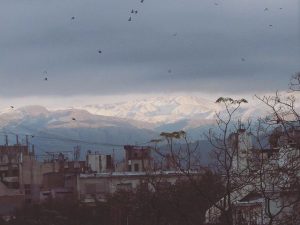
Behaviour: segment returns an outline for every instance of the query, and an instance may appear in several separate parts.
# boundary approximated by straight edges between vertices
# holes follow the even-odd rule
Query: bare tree
[[[236,137],[232,134],[238,134],[242,129],[245,134],[249,125],[242,127],[241,123],[239,123],[236,114],[242,104],[247,103],[248,102],[244,99],[235,100],[231,98],[225,98],[221,97],[215,103],[224,105],[224,110],[216,113],[217,130],[211,129],[206,136],[210,143],[213,149],[213,155],[216,162],[213,167],[214,173],[221,176],[221,180],[219,192],[213,197],[209,196],[197,183],[197,179],[201,179],[201,172],[204,168],[202,167],[199,152],[198,145],[191,147],[191,143],[184,131],[170,132],[171,133],[165,132],[161,133],[161,139],[152,140],[155,151],[165,159],[171,160],[173,167],[177,170],[181,172],[194,187],[197,191],[197,193],[209,202],[212,207],[214,212],[215,222],[221,220],[222,224],[233,225],[233,199],[237,199],[240,194],[239,191],[245,188],[248,183],[241,174],[245,172],[247,168],[238,171],[235,163],[238,147],[243,144],[244,148],[248,148],[246,139],[233,139]],[[167,150],[163,151],[157,147],[160,142],[165,142],[168,146]],[[239,146],[234,146],[236,140]]]
[[[264,200],[266,206],[264,209],[266,219],[265,222],[270,225],[275,224],[299,224],[300,188],[300,126],[299,113],[297,109],[297,98],[292,94],[300,90],[300,72],[292,77],[290,84],[290,90],[292,93],[282,93],[276,92],[274,96],[255,96],[267,106],[270,111],[268,116],[259,120],[256,132],[256,138],[262,152],[265,148],[262,139],[268,137],[269,144],[268,155],[264,154],[260,154],[261,157],[258,164],[258,168],[256,174],[255,184],[256,190]]]
[[[247,103],[247,100],[243,99],[235,100],[231,98],[225,98],[221,97],[215,102],[222,104],[224,107],[224,111],[216,113],[217,129],[211,129],[208,134],[207,137],[212,146],[213,146],[212,155],[215,160],[215,164],[214,168],[216,169],[217,173],[222,175],[225,188],[225,193],[221,200],[213,205],[217,208],[215,217],[221,215],[219,219],[221,223],[231,225],[235,223],[234,218],[234,203],[240,199],[244,194],[248,192],[250,181],[251,183],[252,178],[249,174],[249,169],[247,163],[248,152],[252,145],[250,139],[250,121],[247,121],[247,125],[241,123],[237,113],[241,106],[241,104]]]
[[[291,210],[299,201],[300,195],[296,193],[299,186],[298,172],[300,167],[298,154],[294,154],[294,149],[289,146],[288,142],[284,141],[286,137],[284,133],[280,127],[276,127],[276,129],[266,125],[264,121],[260,120],[258,123],[255,136],[258,144],[257,151],[259,151],[258,158],[249,165],[250,167],[254,168],[252,176],[254,177],[253,182],[254,191],[262,201],[262,206],[263,214],[261,220],[261,224],[279,224],[283,222],[292,221],[286,217],[291,215]],[[264,139],[269,140],[269,145],[268,145]],[[278,143],[280,139],[283,140]],[[298,224],[293,222],[292,224]]]

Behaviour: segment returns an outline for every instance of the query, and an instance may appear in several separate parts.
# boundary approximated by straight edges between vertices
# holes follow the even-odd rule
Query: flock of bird
[[[133,14],[138,14],[138,10],[134,9],[131,9],[130,13]],[[132,20],[132,15],[130,15],[128,19],[129,22],[133,21]],[[265,10],[263,11],[269,11],[269,8],[267,7],[263,9]],[[247,61],[246,60],[246,59],[242,57],[241,60],[243,62]],[[216,2],[215,1],[214,5],[217,6],[220,4]],[[75,20],[75,16],[73,16],[72,15],[71,20]],[[169,68],[168,73],[172,73],[172,70],[170,69]],[[98,53],[101,54],[102,52],[102,50],[98,50]],[[43,74],[46,75],[47,75],[47,71],[44,71]],[[45,76],[44,79],[46,81],[49,79]],[[177,33],[174,33],[173,36],[176,37],[177,35]],[[144,1],[145,0],[140,0],[140,3],[143,3]],[[273,25],[271,24],[269,24],[269,27],[273,27]],[[281,10],[284,8],[280,7],[279,10]]]
[[[130,12],[131,14],[128,19],[129,22],[133,21],[132,20],[132,16],[133,14],[137,14],[138,12],[138,10],[134,9],[133,8]],[[140,3],[143,3],[144,1],[145,0],[140,0]]]
[[[48,77],[45,75],[47,75],[47,71],[45,71],[47,70],[43,71],[44,79],[43,77],[44,81],[48,81]],[[131,9],[130,13],[133,14],[138,14],[138,10],[134,9]],[[132,21],[132,17],[130,14],[128,21]],[[71,20],[75,20],[76,18],[77,17],[73,16],[72,15]],[[99,49],[98,52],[100,54],[102,54],[102,50]],[[144,0],[140,0],[140,3],[144,3]],[[176,33],[174,34],[173,35],[173,36],[177,36],[177,33]],[[73,120],[75,119],[73,118],[72,118]]]
[[[128,19],[129,22],[131,22],[134,14],[135,15],[138,14],[138,10],[134,9],[131,9],[130,11],[130,15]],[[44,70],[42,74],[43,74],[43,79],[44,81],[48,81],[48,74],[47,70]],[[265,12],[269,11],[269,8],[267,7],[263,9]],[[241,59],[242,62],[245,62],[246,60],[243,56]],[[74,17],[73,15],[71,18],[72,21],[76,19],[75,15]],[[172,71],[171,69],[167,69],[169,70],[167,71],[169,74],[173,72]],[[177,32],[172,35],[172,36],[176,37],[178,34]],[[215,2],[214,3],[215,6],[219,6],[219,3]],[[100,54],[102,54],[102,50],[99,49],[98,52]],[[72,121],[76,121],[76,118],[74,117],[72,117]],[[14,106],[10,106],[11,110],[12,109],[16,108]],[[144,3],[144,0],[140,0],[140,3]],[[269,24],[269,27],[273,27],[273,25],[271,24]],[[284,8],[280,7],[279,10],[281,10]]]

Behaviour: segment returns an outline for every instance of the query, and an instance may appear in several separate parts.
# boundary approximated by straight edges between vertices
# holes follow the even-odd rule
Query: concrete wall
[[[153,174],[151,175],[146,173],[136,172],[138,173],[128,172],[123,173],[99,174],[84,174],[78,175],[77,180],[77,187],[78,199],[84,202],[93,202],[95,198],[102,200],[104,200],[106,195],[114,193],[119,190],[134,191],[143,183],[147,185],[149,189],[154,191],[158,188],[166,187],[166,183],[167,184],[171,185],[176,183],[179,179],[182,179],[182,176],[175,174]],[[152,185],[151,183],[156,184]]]
[[[151,168],[151,163],[149,159],[131,159],[133,160],[128,160],[127,170],[125,171],[132,172],[138,172],[149,171]]]
[[[91,154],[87,154],[86,158],[87,162],[87,166],[92,170],[90,171],[98,173],[105,172],[103,173],[113,171],[113,164],[112,159],[110,155],[105,155],[97,153],[89,153]]]

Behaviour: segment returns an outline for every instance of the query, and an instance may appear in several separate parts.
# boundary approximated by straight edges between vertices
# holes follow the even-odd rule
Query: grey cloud
[[[3,85],[0,91],[1,96],[52,95],[119,94],[157,92],[196,91],[215,92],[215,90],[234,93],[267,91],[287,88],[288,78],[299,69],[300,54],[298,13],[296,0],[286,1],[278,0],[268,3],[269,10],[266,14],[263,10],[267,2],[255,0],[251,4],[235,0],[222,1],[217,7],[210,1],[182,0],[145,0],[143,5],[137,0],[107,0],[97,1],[93,0],[41,1],[28,0],[20,2],[7,0],[2,3],[0,10],[0,19],[5,22],[0,25],[0,77]],[[133,21],[127,22],[132,7],[138,9],[138,15],[132,15]],[[44,83],[42,71],[48,70],[49,81]],[[104,53],[98,54],[99,48]],[[75,20],[70,19],[75,15]]]

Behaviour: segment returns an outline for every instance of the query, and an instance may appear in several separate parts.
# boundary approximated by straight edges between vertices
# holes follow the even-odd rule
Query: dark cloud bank
[[[300,69],[299,5],[297,0],[283,1],[268,1],[254,0],[251,4],[238,0],[219,1],[217,6],[211,1],[185,0],[145,0],[143,4],[136,0],[88,0],[16,1],[6,0],[1,2],[0,15],[0,72],[1,84],[0,95],[12,97],[31,95],[35,96],[52,95],[103,95],[156,92],[201,91],[208,93],[218,91],[238,93],[243,92],[255,92],[285,89],[290,76]],[[128,21],[131,9],[139,10],[137,14],[132,15],[132,22]],[[48,77],[48,82],[43,80],[44,75]],[[263,11],[266,6],[269,11]],[[47,74],[42,73],[46,70]]]

